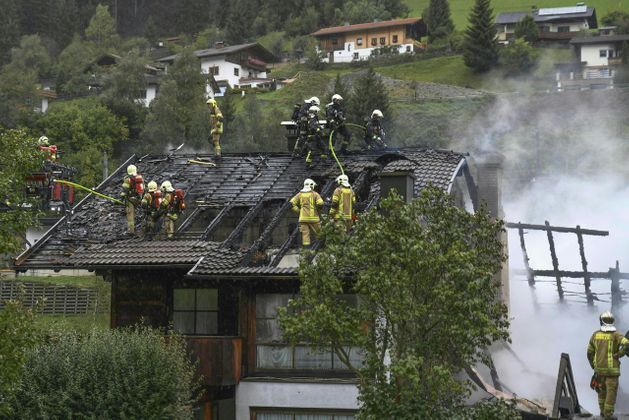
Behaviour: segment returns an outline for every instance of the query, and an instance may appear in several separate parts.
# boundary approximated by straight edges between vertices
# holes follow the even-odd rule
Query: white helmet
[[[136,166],[131,164],[127,168],[127,174],[130,176],[136,176],[137,174],[137,168]]]
[[[174,190],[174,189],[170,181],[167,180],[161,183],[160,189],[163,191],[169,192],[173,192]]]
[[[372,118],[376,117],[380,118],[383,118],[383,115],[381,111],[377,109],[376,109],[372,112],[371,117]]]
[[[302,191],[303,192],[309,192],[313,190],[316,185],[315,181],[309,178],[304,181],[304,185]]]
[[[343,174],[341,175],[340,175],[336,178],[336,182],[340,185],[344,186],[345,187],[350,187],[348,175]]]
[[[601,331],[607,332],[611,332],[616,331],[614,324],[615,321],[614,316],[610,311],[605,311],[600,315],[599,319],[601,327]]]
[[[308,108],[309,113],[312,113],[317,114],[320,110],[321,109],[317,106],[314,105]]]
[[[318,97],[314,96],[307,101],[317,106],[321,105],[320,104],[320,101]]]
[[[157,191],[158,186],[156,181],[150,181],[147,186],[149,192],[153,192]]]
[[[44,135],[45,136],[41,136],[38,140],[38,144],[41,145],[49,145],[49,139]]]
[[[343,100],[342,96],[338,94],[334,94],[332,97],[332,101],[334,102],[335,101],[341,101]]]

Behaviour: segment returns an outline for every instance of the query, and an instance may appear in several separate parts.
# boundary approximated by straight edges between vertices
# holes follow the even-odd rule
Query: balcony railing
[[[242,354],[242,338],[236,337],[191,336],[187,336],[186,340],[190,349],[199,362],[198,370],[203,377],[203,383],[208,386],[228,386],[238,384],[241,378]]]

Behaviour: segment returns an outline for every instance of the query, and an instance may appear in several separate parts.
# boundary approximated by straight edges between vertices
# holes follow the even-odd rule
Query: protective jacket
[[[342,106],[333,102],[326,105],[326,116],[328,125],[333,129],[336,129],[345,123],[345,114]]]
[[[290,201],[294,212],[299,213],[299,222],[318,222],[320,221],[318,209],[323,206],[324,202],[320,195],[315,191],[305,192],[301,191],[294,196]]]
[[[385,134],[382,126],[379,120],[375,119],[370,119],[367,124],[365,128],[365,139],[368,144],[371,144],[379,141],[384,144],[385,140]]]
[[[142,176],[138,174],[134,176],[126,176],[123,181],[122,187],[123,191],[122,190],[121,196],[134,204],[138,204],[142,197],[144,192],[144,184]]]
[[[223,115],[218,105],[215,104],[210,107],[210,118],[211,134],[223,134]]]
[[[591,366],[597,374],[608,376],[620,376],[620,359],[626,352],[629,348],[629,340],[619,333],[615,331],[604,332],[599,330],[592,334],[587,349],[587,357]]]
[[[338,186],[335,190],[332,197],[332,204],[331,215],[337,219],[351,220],[353,216],[353,206],[357,200],[354,192],[351,187]]]

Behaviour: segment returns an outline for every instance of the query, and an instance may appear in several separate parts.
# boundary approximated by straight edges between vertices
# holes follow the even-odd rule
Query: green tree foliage
[[[500,51],[500,63],[504,68],[507,75],[514,76],[528,73],[536,66],[539,54],[537,50],[531,46],[528,42],[521,38],[517,38]]]
[[[0,62],[4,63],[9,59],[11,48],[17,45],[20,37],[21,30],[18,4],[13,0],[0,0],[0,9],[3,13],[0,13]]]
[[[0,314],[0,417],[8,418],[12,411],[10,403],[16,391],[17,386],[22,375],[24,366],[27,360],[27,351],[37,344],[37,335],[32,310],[24,307],[21,300],[3,302],[4,307]],[[0,219],[2,214],[0,211]]]
[[[197,384],[194,379],[195,367],[189,360],[184,339],[170,335],[166,340],[161,332],[142,327],[131,329],[93,330],[85,336],[69,331],[58,332],[43,343],[27,353],[27,362],[13,405],[23,418],[160,418],[191,419]]]
[[[168,74],[162,80],[159,94],[151,104],[142,136],[143,142],[150,152],[163,153],[165,146],[185,143],[191,147],[204,147],[209,134],[208,110],[206,104],[205,92],[207,80],[201,72],[199,59],[194,55],[192,48],[184,48],[175,61],[168,69]]]
[[[487,71],[496,65],[498,61],[498,53],[496,39],[495,41],[496,32],[493,19],[493,10],[491,6],[490,0],[476,0],[469,18],[469,24],[465,32],[464,49],[464,63],[474,71],[479,73]]]
[[[115,21],[109,12],[108,6],[98,4],[95,13],[85,31],[85,35],[88,40],[94,43],[98,51],[107,51],[114,50],[119,41],[119,37],[116,30],[116,25]]]
[[[0,254],[17,252],[22,246],[22,238],[27,228],[37,225],[37,213],[33,210],[35,203],[25,197],[26,190],[25,185],[26,177],[39,169],[43,158],[37,147],[37,141],[23,130],[8,130],[0,129],[0,143],[4,149],[0,156],[0,178],[6,181],[0,183]],[[0,357],[0,376],[2,369],[2,357]],[[4,381],[0,380],[0,384]]]
[[[231,5],[225,29],[227,42],[234,44],[242,43],[243,42],[253,35],[253,23],[256,16],[256,5],[249,0],[234,0]]]
[[[388,89],[380,78],[375,72],[372,67],[369,67],[364,75],[358,78],[354,83],[354,89],[350,99],[348,110],[348,114],[351,121],[362,125],[368,117],[369,118],[373,110],[377,109],[381,110],[384,115],[384,120],[386,124],[387,119],[391,120]]]
[[[517,23],[515,27],[514,34],[515,38],[521,38],[530,43],[536,42],[539,38],[539,30],[532,16],[528,15],[521,20]]]
[[[447,38],[454,30],[454,25],[451,18],[450,8],[448,0],[430,0],[429,6],[424,14],[429,33],[429,39],[432,41],[441,38]]]
[[[503,229],[503,221],[496,221],[484,210],[471,214],[455,206],[452,198],[441,190],[430,187],[424,189],[418,198],[408,205],[396,194],[382,201],[380,209],[363,214],[350,236],[332,222],[323,227],[325,248],[317,252],[316,259],[302,258],[299,268],[301,283],[299,296],[280,310],[280,321],[285,337],[293,343],[310,342],[319,350],[332,348],[336,356],[357,374],[361,405],[359,419],[413,418],[450,419],[459,411],[471,385],[454,377],[463,369],[485,359],[484,350],[495,341],[508,339],[507,308],[498,300],[500,285],[493,274],[500,270],[505,258],[499,236]],[[361,348],[365,359],[357,364],[348,349]],[[358,304],[338,297],[349,293],[358,295]]]
[[[95,98],[90,97],[82,99],[53,103],[41,121],[42,132],[46,133],[52,143],[57,144],[62,153],[62,162],[67,165],[73,166],[79,169],[78,182],[89,187],[97,186],[102,179],[103,164],[102,160],[104,152],[111,156],[115,145],[129,137],[128,129],[122,119],[116,116],[104,105]]]
[[[613,11],[602,18],[601,21],[604,26],[616,26],[616,32],[619,34],[625,34],[629,33],[629,13],[621,11]]]
[[[58,93],[72,95],[80,95],[86,93],[87,89],[87,83],[89,79],[89,75],[86,70],[88,66],[97,56],[96,48],[91,42],[83,41],[79,35],[75,35],[72,41],[61,53],[58,58],[56,66],[57,80],[57,89]]]
[[[339,73],[337,73],[334,84],[333,89],[330,95],[330,103],[331,101],[331,96],[335,94],[339,94],[343,99],[345,108],[348,109],[349,104],[350,100],[350,92],[347,86],[343,81]]]

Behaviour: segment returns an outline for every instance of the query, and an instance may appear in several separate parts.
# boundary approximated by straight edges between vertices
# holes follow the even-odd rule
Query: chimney
[[[406,170],[400,170],[392,172],[384,172],[380,174],[380,195],[381,199],[388,197],[391,191],[395,190],[397,194],[401,196],[406,203],[410,203],[414,196],[414,188],[415,178],[411,169]]]

